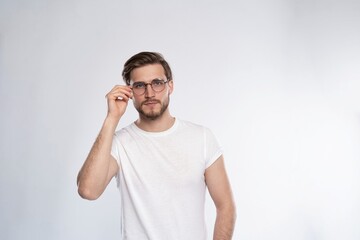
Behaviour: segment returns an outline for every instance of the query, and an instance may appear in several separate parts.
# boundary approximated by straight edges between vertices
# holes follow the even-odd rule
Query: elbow
[[[233,223],[234,221],[235,223],[237,216],[236,206],[235,206],[234,202],[229,202],[231,203],[221,205],[217,207],[217,213],[220,215],[224,215],[232,219]]]
[[[78,193],[83,199],[90,200],[95,200],[99,198],[100,196],[101,195],[87,187],[83,186],[79,182],[78,187]]]

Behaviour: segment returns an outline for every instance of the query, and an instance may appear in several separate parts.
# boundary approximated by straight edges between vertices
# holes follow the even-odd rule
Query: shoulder
[[[206,129],[206,127],[202,125],[195,123],[194,123],[190,121],[179,119],[176,120],[178,121],[180,126],[186,128],[190,128],[195,130],[196,129],[202,130]]]
[[[195,131],[197,130],[202,132],[206,134],[212,134],[212,133],[211,129],[206,126],[189,121],[185,120],[178,119],[180,127],[181,125],[185,128],[190,129]]]
[[[116,137],[125,136],[123,135],[128,135],[132,128],[132,124],[134,123],[130,124],[129,125],[115,131],[114,136]]]
[[[210,128],[209,128],[206,126],[188,121],[184,120],[178,120],[179,122],[179,129],[181,129],[181,131],[186,132],[191,135],[199,135],[205,138],[212,137],[214,137],[214,135]]]

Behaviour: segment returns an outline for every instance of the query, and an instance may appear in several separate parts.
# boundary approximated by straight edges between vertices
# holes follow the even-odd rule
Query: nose
[[[151,84],[147,84],[145,90],[145,97],[150,98],[150,97],[154,97],[154,92],[152,88]]]

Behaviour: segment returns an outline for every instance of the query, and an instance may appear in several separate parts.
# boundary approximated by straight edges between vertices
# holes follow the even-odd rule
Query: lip
[[[159,103],[158,101],[147,101],[142,104],[144,105],[153,105]]]
[[[143,105],[150,107],[153,107],[160,102],[156,101],[147,101],[142,104]]]

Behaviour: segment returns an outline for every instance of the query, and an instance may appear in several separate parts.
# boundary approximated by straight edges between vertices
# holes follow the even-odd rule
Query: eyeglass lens
[[[153,91],[158,92],[160,92],[164,90],[165,86],[165,81],[161,79],[155,79],[150,82],[152,83],[136,82],[134,83],[132,87],[135,94],[140,95],[144,94],[147,88],[147,85],[150,85]]]

